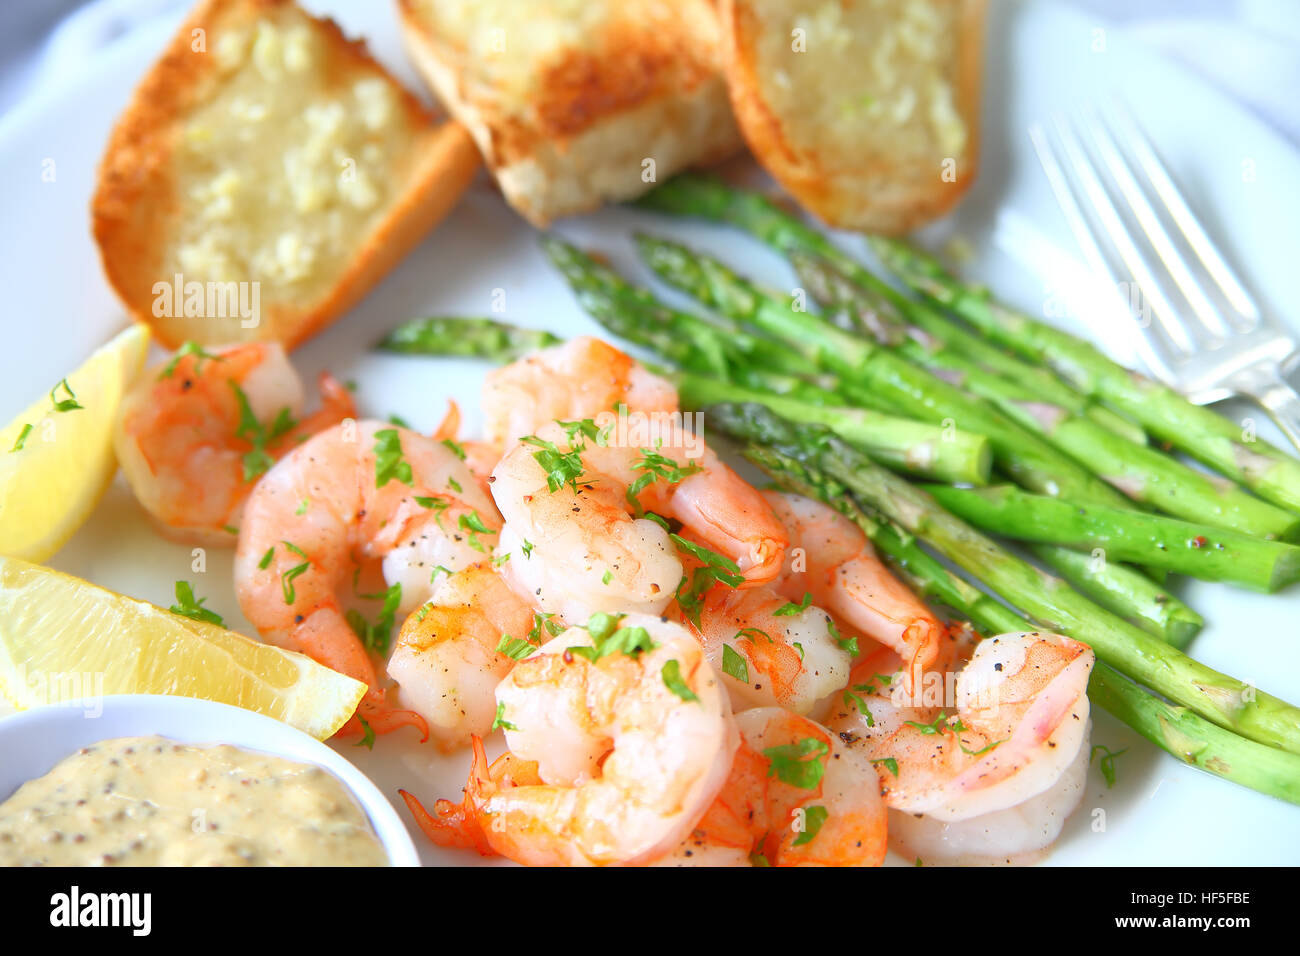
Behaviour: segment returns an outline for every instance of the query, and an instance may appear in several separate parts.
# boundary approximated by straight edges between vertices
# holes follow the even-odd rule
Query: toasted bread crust
[[[956,6],[957,55],[951,71],[958,112],[966,127],[966,142],[960,156],[956,157],[956,181],[946,181],[939,175],[940,157],[921,165],[908,158],[892,156],[877,149],[858,152],[850,165],[837,159],[814,143],[798,142],[789,129],[790,123],[764,98],[757,52],[758,38],[771,26],[764,23],[747,0],[720,0],[722,39],[732,106],[744,136],[756,158],[803,206],[831,226],[880,233],[905,233],[945,213],[955,205],[975,181],[978,164],[985,0],[952,0]],[[854,0],[841,0],[850,7]]]
[[[220,81],[212,53],[194,49],[196,31],[203,31],[206,47],[225,25],[256,22],[260,17],[295,6],[291,0],[203,0],[192,12],[138,87],[111,133],[99,166],[96,190],[91,203],[92,228],[107,279],[134,318],[150,325],[161,343],[174,348],[189,339],[205,344],[254,339],[275,340],[292,347],[354,305],[453,206],[479,166],[478,152],[466,132],[453,124],[434,125],[434,115],[414,94],[397,84],[369,54],[364,41],[348,40],[333,20],[308,17],[320,38],[334,78],[366,73],[383,78],[397,95],[402,121],[420,130],[414,141],[410,176],[363,243],[323,293],[310,302],[280,302],[264,306],[258,327],[244,330],[237,322],[172,318],[160,322],[153,314],[154,283],[172,279],[163,273],[172,223],[183,213],[173,165],[183,120],[218,88]]]
[[[583,48],[565,48],[534,66],[527,101],[512,100],[474,74],[473,57],[459,38],[441,34],[422,16],[417,0],[398,0],[406,46],[417,69],[451,114],[470,130],[509,202],[534,224],[543,226],[556,217],[592,210],[607,201],[633,198],[684,166],[723,159],[741,147],[741,139],[730,112],[716,44],[716,21],[710,3],[688,0],[676,12],[665,9],[651,21],[613,18],[585,37]],[[642,179],[644,159],[654,159],[654,179]]]

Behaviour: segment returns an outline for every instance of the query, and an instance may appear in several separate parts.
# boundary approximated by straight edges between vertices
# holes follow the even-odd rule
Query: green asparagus
[[[788,346],[858,387],[854,394],[867,392],[883,399],[895,414],[950,426],[955,423],[989,438],[997,466],[1017,482],[1030,490],[1086,502],[1125,508],[1127,499],[1082,466],[1015,422],[989,402],[962,391],[882,347],[849,334],[816,315],[795,310],[777,294],[763,291],[715,260],[694,253],[677,243],[640,235],[637,244],[646,262],[661,277],[735,320],[748,323],[784,340]]]
[[[682,373],[669,376],[676,386],[683,408],[694,409],[721,402],[761,402],[791,421],[823,424],[874,460],[894,470],[944,481],[985,485],[988,481],[991,459],[988,439],[968,432],[948,433],[944,428],[857,408],[841,408],[816,405],[700,376]]]
[[[1090,699],[1166,751],[1187,763],[1238,784],[1290,802],[1300,804],[1300,759],[1295,754],[1248,740],[1199,717],[1187,709],[1164,702],[1099,661],[1095,666],[1089,684]]]
[[[966,490],[942,485],[928,485],[923,488],[942,506],[977,528],[1015,539],[1087,549],[1101,548],[1110,560],[1134,562],[1206,580],[1232,583],[1269,594],[1300,579],[1300,546],[1270,541],[1191,522],[1129,510],[1065,501],[1028,493],[1009,485]]]
[[[431,317],[407,321],[393,329],[376,347],[384,351],[405,353],[489,358],[501,362],[512,361],[525,354],[559,343],[563,340],[547,331],[523,328],[489,318],[447,317]]]
[[[1055,545],[1040,544],[1028,546],[1030,553],[1095,602],[1130,623],[1183,650],[1204,626],[1204,620],[1198,613],[1140,571],[1116,561],[1107,560],[1104,553],[1087,553]]]
[[[818,302],[856,317],[867,315],[888,317],[875,319],[874,325],[891,327],[899,323],[914,326],[927,349],[943,360],[948,368],[974,374],[977,370],[1001,382],[1026,401],[1047,403],[1087,417],[1132,442],[1146,445],[1146,433],[1131,421],[1077,393],[1044,367],[1032,365],[1004,352],[941,314],[923,302],[907,299],[870,272],[839,252],[837,262],[798,248],[785,250],[801,281]]]
[[[1252,434],[1249,430],[1209,409],[1194,405],[1176,391],[1115,363],[1089,342],[995,301],[986,291],[965,284],[947,272],[937,261],[903,242],[873,238],[872,247],[886,265],[915,290],[959,314],[995,342],[1046,364],[1080,391],[1104,401],[1140,422],[1152,436],[1177,448],[1269,500],[1293,510],[1300,510],[1300,461]]]
[[[708,410],[710,426],[747,442],[764,445],[819,469],[848,488],[860,501],[929,543],[943,555],[1031,617],[1037,625],[1075,638],[1092,646],[1099,658],[1150,689],[1247,738],[1300,754],[1300,709],[1202,664],[1092,603],[1057,579],[1019,559],[938,506],[928,495],[875,464],[826,429],[805,425],[795,427],[761,405],[717,405]]]

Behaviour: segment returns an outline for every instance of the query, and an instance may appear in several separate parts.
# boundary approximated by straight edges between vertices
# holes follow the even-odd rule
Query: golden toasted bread
[[[742,146],[720,72],[716,14],[711,0],[398,0],[406,43],[415,66],[451,114],[470,130],[507,200],[535,225],[595,208],[605,202],[633,198],[688,165],[719,160]]]
[[[950,209],[971,185],[977,170],[985,0],[721,0],[720,9],[728,82],[735,113],[745,137],[758,160],[804,206],[832,226],[892,234],[910,230]]]
[[[93,229],[109,281],[134,317],[149,324],[162,342],[173,347],[187,340],[208,344],[258,339],[295,345],[335,318],[365,294],[454,204],[478,167],[478,153],[467,133],[453,122],[437,125],[429,111],[370,58],[362,44],[348,41],[332,21],[313,18],[287,0],[205,0],[195,9],[140,85],[109,138],[92,204]]]

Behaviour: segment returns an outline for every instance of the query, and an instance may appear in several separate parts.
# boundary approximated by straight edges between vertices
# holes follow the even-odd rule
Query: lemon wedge
[[[116,466],[112,445],[112,431],[120,401],[144,364],[149,338],[146,326],[134,324],[91,355],[85,363],[0,431],[0,553],[42,562],[59,550],[88,517],[109,484]]]
[[[365,684],[323,666],[303,655],[254,641],[216,625],[177,615],[151,604],[111,592],[77,578],[22,560],[0,556],[0,693],[19,709],[78,697],[133,693],[190,696],[231,704],[274,717],[322,740],[332,735],[349,719],[366,691]]]

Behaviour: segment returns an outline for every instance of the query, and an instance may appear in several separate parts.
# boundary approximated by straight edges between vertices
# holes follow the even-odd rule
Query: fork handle
[[[1280,368],[1274,367],[1268,373],[1262,374],[1252,382],[1247,394],[1256,399],[1293,444],[1300,450],[1300,395],[1284,378]]]

